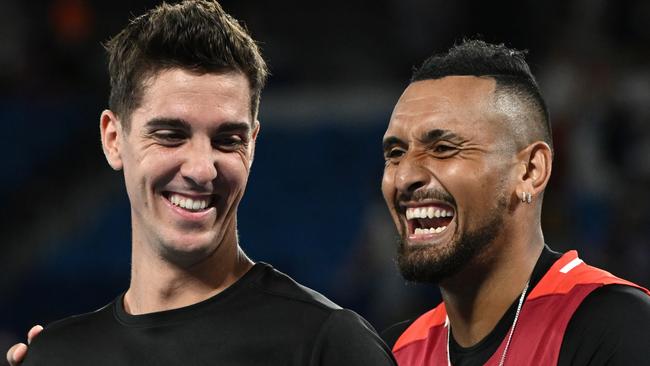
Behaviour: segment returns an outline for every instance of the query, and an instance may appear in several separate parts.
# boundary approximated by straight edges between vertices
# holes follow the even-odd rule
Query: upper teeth
[[[406,218],[410,220],[416,218],[453,217],[453,211],[449,210],[442,210],[435,207],[418,207],[416,208],[407,208],[406,213]]]
[[[194,199],[186,197],[176,194],[172,194],[169,199],[171,203],[182,208],[189,210],[201,210],[207,207],[209,203],[208,199]]]

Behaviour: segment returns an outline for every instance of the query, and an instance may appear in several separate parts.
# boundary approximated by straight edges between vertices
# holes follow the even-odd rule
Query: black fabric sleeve
[[[650,359],[650,296],[633,287],[620,285],[609,285],[596,290],[583,301],[568,324],[560,351],[558,366],[569,366],[588,365],[592,366],[607,365],[647,365]]]
[[[352,311],[342,309],[333,311],[323,326],[316,339],[311,359],[310,366],[326,366],[355,365],[392,366],[397,365],[390,350],[379,337],[373,327],[364,319]]]

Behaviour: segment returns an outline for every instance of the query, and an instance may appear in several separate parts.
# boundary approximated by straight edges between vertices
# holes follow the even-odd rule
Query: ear
[[[249,163],[249,169],[251,168],[254,158],[256,140],[260,130],[260,124],[258,120],[254,120],[254,126],[252,131],[250,144],[251,152]]]
[[[105,110],[101,113],[100,120],[100,132],[103,151],[109,165],[115,170],[121,170],[123,166],[121,155],[122,137],[123,139],[122,126],[115,113],[109,110]]]
[[[517,176],[518,182],[516,190],[517,197],[521,202],[524,192],[532,195],[533,201],[542,194],[546,187],[550,178],[552,167],[552,153],[548,144],[541,141],[536,141],[525,148],[517,154],[519,163]]]

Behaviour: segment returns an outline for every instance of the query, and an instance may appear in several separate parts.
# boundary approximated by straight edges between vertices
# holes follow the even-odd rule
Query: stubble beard
[[[478,228],[471,231],[455,233],[448,247],[442,248],[431,245],[408,245],[404,236],[399,238],[397,258],[398,267],[404,279],[411,282],[422,283],[437,283],[457,273],[487,248],[500,233],[507,207],[507,201],[504,194],[497,201],[497,206],[486,215],[489,219],[482,222]]]

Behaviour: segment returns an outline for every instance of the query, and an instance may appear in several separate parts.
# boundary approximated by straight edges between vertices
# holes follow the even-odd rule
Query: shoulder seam
[[[333,308],[325,304],[313,299],[302,299],[298,297],[285,294],[285,293],[270,290],[256,283],[251,283],[251,285],[263,292],[270,295],[279,297],[294,301],[305,303],[324,310],[331,312],[339,310],[344,310],[343,308],[335,304],[333,304],[339,307]]]

